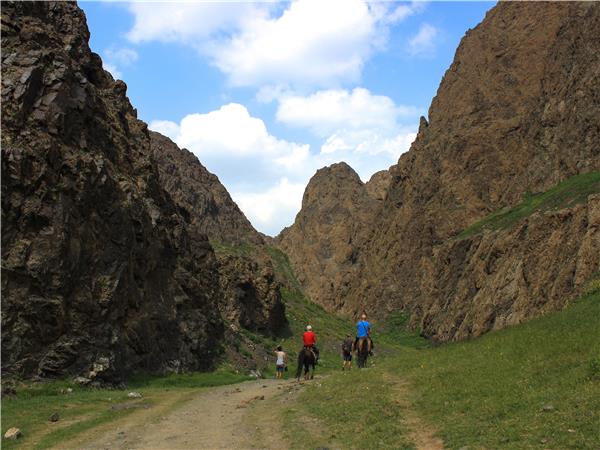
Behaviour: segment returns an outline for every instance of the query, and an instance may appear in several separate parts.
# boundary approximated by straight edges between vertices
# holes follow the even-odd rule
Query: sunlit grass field
[[[382,359],[374,358],[375,366],[366,370],[331,375],[320,384],[311,384],[300,398],[300,407],[327,425],[330,430],[349,430],[342,433],[336,431],[336,438],[347,448],[366,448],[370,442],[374,448],[412,448],[402,423],[403,409],[394,405],[398,395],[394,387],[409,383],[405,389],[411,408],[423,418],[443,440],[447,448],[456,449],[466,446],[470,448],[545,449],[600,449],[600,290],[596,289],[583,296],[564,310],[469,341],[426,348],[413,339],[411,345],[402,345],[396,353]]]

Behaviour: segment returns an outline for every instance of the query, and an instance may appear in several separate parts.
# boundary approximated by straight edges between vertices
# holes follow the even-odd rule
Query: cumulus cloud
[[[401,153],[407,150],[415,136],[416,127],[400,125],[394,121],[405,112],[386,97],[377,98],[364,89],[355,91],[323,92],[304,98],[295,96],[299,110],[293,111],[287,108],[286,123],[313,129],[321,145],[313,148],[308,144],[291,142],[272,135],[261,118],[253,117],[244,105],[233,103],[227,104],[214,111],[186,115],[179,123],[163,120],[150,122],[150,128],[168,135],[180,146],[191,150],[209,170],[217,174],[234,199],[256,228],[268,234],[275,235],[285,226],[290,225],[299,209],[304,188],[317,169],[336,162],[344,161],[351,165],[365,182],[375,172],[394,164]],[[336,121],[332,119],[322,129],[310,121],[309,110],[317,104],[330,111],[341,106],[346,108],[345,116]],[[361,101],[370,100],[380,108],[372,107],[366,111],[383,120],[386,112],[393,117],[378,128],[375,120],[359,117]]]
[[[133,2],[128,5],[130,11],[134,16],[134,23],[132,28],[127,34],[128,39],[135,43],[152,41],[167,42],[180,42],[194,45],[198,45],[204,40],[218,33],[237,30],[243,21],[255,16],[264,14],[268,11],[252,3],[224,2]]]
[[[370,3],[359,0],[330,0],[323,2],[311,0],[296,0],[283,7],[276,3],[182,3],[178,4],[132,3],[129,7],[134,16],[134,25],[127,35],[130,40],[137,43],[147,41],[178,42],[193,46],[227,76],[230,83],[237,86],[256,86],[290,84],[296,86],[322,86],[357,80],[367,59],[376,51],[385,47],[390,26],[421,10],[423,6],[419,3],[397,5],[385,3]]]
[[[388,96],[374,95],[366,88],[356,88],[351,91],[345,90],[323,90],[308,96],[290,95],[284,95],[279,98],[279,104],[276,114],[277,120],[291,126],[308,128],[316,134],[322,136],[330,134],[342,129],[369,129],[392,130],[396,127],[398,118],[418,116],[420,110],[414,106],[397,105]]]
[[[305,187],[305,183],[291,183],[288,179],[284,177],[274,186],[261,192],[232,192],[232,197],[254,226],[258,229],[274,235],[293,222],[295,216],[301,207],[302,198]]]
[[[268,133],[265,123],[260,119],[251,116],[245,106],[235,103],[230,103],[217,110],[202,114],[197,113],[188,115],[183,118],[180,124],[168,121],[155,121],[150,124],[151,128],[157,131],[163,132],[176,141],[179,145],[191,149],[199,158],[216,157],[227,155],[236,157],[259,156],[267,156],[275,159],[285,161],[285,157],[292,155],[296,158],[307,153],[307,147],[278,139]]]
[[[422,55],[431,54],[435,49],[435,40],[439,35],[438,29],[431,25],[424,22],[420,27],[416,35],[409,40],[408,47],[409,53],[412,55]]]
[[[416,136],[415,130],[418,116],[423,111],[415,106],[397,105],[389,97],[373,94],[365,88],[356,88],[351,91],[345,90],[323,90],[307,96],[284,94],[278,98],[277,120],[290,126],[309,129],[314,135],[325,139],[320,149],[322,160],[346,159],[348,163],[354,161],[354,167],[363,179],[368,178],[374,171],[382,169],[394,163],[402,152],[406,152]]]

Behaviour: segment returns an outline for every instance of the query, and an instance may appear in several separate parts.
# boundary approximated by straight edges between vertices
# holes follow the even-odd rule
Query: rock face
[[[381,314],[402,309],[411,312],[413,325],[422,327],[426,335],[442,340],[467,337],[536,315],[542,310],[560,307],[582,287],[583,279],[592,275],[598,266],[598,258],[579,248],[595,248],[598,236],[585,211],[595,209],[591,199],[586,206],[559,213],[570,218],[563,223],[550,217],[533,218],[525,238],[513,230],[459,242],[450,240],[471,224],[493,211],[517,204],[526,192],[541,192],[573,175],[600,170],[600,107],[597,90],[600,80],[600,6],[593,3],[548,3],[502,2],[489,11],[484,21],[465,35],[429,109],[429,122],[422,117],[418,135],[410,150],[388,172],[389,186],[377,197],[383,200],[366,215],[358,202],[353,207],[357,231],[338,240],[334,233],[324,237],[317,224],[326,218],[307,215],[306,210],[318,210],[328,201],[325,193],[304,205],[294,225],[280,235],[279,241],[305,279],[312,279],[308,256],[303,256],[315,242],[328,240],[354,257],[349,271],[340,265],[332,286],[309,286],[313,298],[327,308],[353,314],[363,308]],[[549,272],[555,275],[566,267],[587,267],[578,273],[566,272],[551,287],[542,287],[550,278],[528,279],[528,286],[516,294],[503,290],[525,273],[537,273],[538,260],[531,252],[531,248],[516,242],[524,239],[536,248],[549,248],[554,257]],[[503,248],[504,281],[498,273],[482,276],[477,259],[494,247]],[[349,183],[337,190],[352,192],[355,184]],[[329,221],[339,222],[334,210],[329,208]],[[348,220],[348,214],[340,214],[339,220]],[[490,301],[502,306],[492,310]],[[593,241],[590,247],[583,240]]]
[[[194,154],[185,149],[180,149],[168,138],[156,132],[150,132],[151,144],[154,156],[158,166],[161,184],[170,195],[179,207],[182,214],[198,231],[208,236],[210,240],[235,244],[247,244],[264,245],[263,237],[253,227],[231,198],[228,192],[216,176],[208,171],[198,160]]]
[[[271,260],[266,251],[264,237],[257,232],[239,209],[217,177],[206,169],[191,152],[185,149],[180,149],[170,139],[155,132],[150,132],[151,146],[158,166],[160,183],[176,203],[179,211],[191,228],[200,233],[206,234],[218,249],[224,249],[217,252],[221,290],[224,298],[219,304],[220,311],[225,319],[236,325],[249,330],[270,334],[282,327],[286,319],[279,289]]]
[[[219,216],[227,193],[208,172],[189,195],[198,204],[207,204],[206,221],[191,220],[180,199],[164,188],[146,124],[138,119],[126,96],[126,85],[103,70],[100,58],[88,48],[89,34],[83,13],[73,2],[4,2],[2,10],[2,371],[47,377],[81,373],[88,381],[115,380],[134,370],[173,371],[210,368],[218,360],[225,327],[221,311],[231,307],[232,297],[221,289],[237,269],[233,266],[224,274],[205,233],[212,233],[232,218]],[[244,324],[266,330],[281,308],[274,284],[262,281],[252,301],[261,306]],[[223,239],[236,233],[231,228],[223,228]],[[238,228],[249,225],[238,217]]]
[[[344,308],[344,300],[349,294],[349,290],[358,275],[357,255],[359,250],[356,243],[365,241],[365,236],[375,211],[381,207],[389,177],[381,172],[376,173],[369,183],[364,184],[354,170],[345,163],[339,163],[319,170],[310,181],[304,193],[302,207],[293,225],[282,232],[279,245],[287,253],[294,265],[298,280],[304,287],[308,296],[334,311]]]

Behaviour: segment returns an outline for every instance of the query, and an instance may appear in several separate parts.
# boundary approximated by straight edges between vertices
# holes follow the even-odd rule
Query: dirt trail
[[[401,408],[403,412],[403,424],[407,427],[409,440],[412,440],[417,450],[445,450],[443,441],[439,438],[435,436],[435,430],[418,415],[412,408],[409,399],[408,391],[410,386],[406,381],[393,378],[389,373],[384,376],[389,381],[393,381],[394,385],[395,398],[397,406]]]
[[[154,450],[199,449],[238,449],[257,448],[288,448],[284,438],[278,430],[282,427],[277,414],[270,414],[260,408],[260,420],[252,419],[253,412],[260,404],[273,398],[285,391],[300,389],[300,385],[292,381],[284,381],[270,379],[253,381],[201,390],[195,393],[180,406],[153,417],[141,413],[127,417],[103,431],[87,437],[87,442],[69,443],[65,448],[74,448],[94,450],[115,449],[150,449]]]
[[[56,449],[84,449],[89,450],[122,449],[165,450],[190,449],[288,449],[290,445],[283,433],[282,411],[295,402],[303,387],[312,382],[298,384],[293,380],[265,379],[218,387],[183,391],[174,390],[161,393],[156,403],[115,421],[97,427],[70,441],[59,445]],[[435,431],[411,409],[407,384],[388,373],[383,377],[393,384],[396,403],[403,411],[403,421],[408,431],[408,436],[419,450],[444,450],[443,442],[435,436]],[[316,419],[294,408],[297,413],[296,421],[312,430],[314,439],[320,446],[328,448],[340,448],[331,438],[331,430],[321,429],[325,426]]]

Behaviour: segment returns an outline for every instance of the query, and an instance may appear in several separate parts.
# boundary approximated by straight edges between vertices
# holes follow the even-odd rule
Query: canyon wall
[[[278,244],[286,250],[314,300],[329,309],[355,316],[362,308],[382,316],[400,310],[409,311],[413,326],[422,328],[425,335],[443,341],[471,336],[537,315],[544,310],[560,308],[582,289],[585,283],[598,269],[598,255],[590,252],[599,240],[593,211],[597,200],[583,200],[584,206],[570,206],[558,214],[570,218],[564,223],[547,216],[535,219],[535,234],[521,222],[515,226],[522,231],[508,230],[462,240],[456,238],[465,228],[495,211],[517,205],[526,193],[542,192],[573,176],[600,170],[600,5],[585,2],[551,3],[501,2],[489,11],[481,24],[466,33],[429,109],[428,119],[421,118],[418,135],[411,147],[388,172],[389,185],[366,209],[358,200],[338,215],[325,191],[333,184],[339,192],[353,192],[356,199],[369,195],[371,183],[345,182],[331,170],[329,181],[315,175],[308,187],[321,195],[306,197],[294,224],[279,235]],[[555,256],[548,261],[547,276],[528,279],[532,285],[514,295],[504,285],[518,282],[523,273],[539,274],[541,264],[535,252],[548,247]],[[477,261],[497,247],[502,249],[504,287],[498,273],[484,275]],[[347,234],[321,228],[320,223],[344,221]],[[320,255],[313,248],[317,242],[326,242],[330,251]],[[329,266],[330,284],[315,276]],[[549,286],[544,284],[560,271],[562,275]],[[352,255],[339,264],[333,260],[340,255]],[[502,305],[490,309],[490,301]],[[325,209],[326,215],[310,213]],[[532,239],[530,247],[520,242]]]
[[[149,131],[127,99],[126,85],[103,70],[100,57],[89,49],[89,35],[84,14],[74,2],[2,2],[2,372],[43,378],[79,374],[91,381],[115,381],[134,371],[164,372],[212,368],[221,358],[229,318],[242,317],[240,326],[270,334],[286,319],[270,262],[220,262],[208,238],[237,243],[243,237],[255,242],[262,241],[216,179],[186,152],[173,147],[168,151],[175,156],[168,167],[162,169],[159,144],[165,139]],[[186,199],[164,173],[191,170],[203,173],[194,185],[185,185]],[[244,290],[235,283],[242,278]]]

